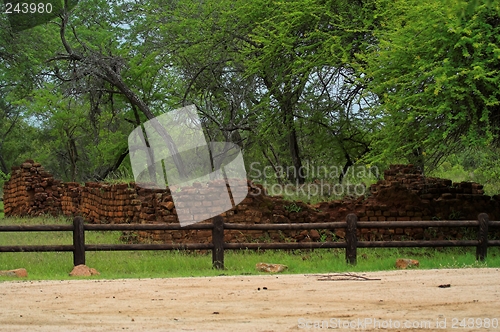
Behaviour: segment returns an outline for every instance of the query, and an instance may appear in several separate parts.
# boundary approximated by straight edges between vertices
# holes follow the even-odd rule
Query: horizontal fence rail
[[[74,245],[20,245],[18,246],[0,246],[0,252],[65,252],[74,251]]]
[[[273,224],[239,224],[225,223],[222,217],[218,216],[214,217],[212,223],[199,223],[183,227],[178,224],[85,224],[82,217],[75,217],[72,225],[0,225],[0,232],[32,232],[67,231],[73,233],[73,245],[32,245],[0,246],[0,252],[73,252],[73,259],[74,265],[85,264],[85,251],[92,251],[179,250],[212,250],[212,263],[214,268],[224,269],[224,250],[253,249],[251,250],[283,249],[287,250],[300,249],[346,248],[346,262],[350,264],[356,264],[357,258],[357,248],[406,247],[476,247],[476,258],[482,262],[487,255],[487,247],[492,246],[500,246],[500,240],[488,240],[489,227],[500,227],[500,221],[489,221],[487,214],[481,213],[476,220],[452,221],[358,221],[356,215],[350,213],[344,222],[313,223]],[[85,244],[85,231],[156,231],[207,230],[212,229],[212,243],[128,244]],[[312,229],[346,229],[345,242],[305,242],[283,243],[225,243],[224,238],[224,230],[309,230]],[[477,240],[424,240],[402,241],[357,241],[357,230],[361,228],[425,228],[427,227],[477,227]]]

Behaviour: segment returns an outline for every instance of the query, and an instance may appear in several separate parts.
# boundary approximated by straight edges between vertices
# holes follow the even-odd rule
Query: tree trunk
[[[413,149],[411,155],[409,159],[409,162],[412,164],[423,173],[424,173],[424,156],[420,147],[417,147]]]
[[[346,153],[345,155],[346,159],[346,163],[345,163],[341,173],[339,176],[339,184],[342,184],[343,179],[345,175],[346,174],[347,174],[349,167],[353,165],[353,163],[349,155]]]
[[[1,152],[1,147],[0,149],[0,166],[1,170],[4,174],[8,174],[9,173],[9,169],[8,168]]]
[[[170,152],[175,165],[181,178],[186,179],[188,178],[184,164],[175,144],[172,138],[167,131],[158,121],[150,109],[141,98],[140,98],[124,83],[120,75],[114,71],[111,67],[106,65],[104,68],[107,74],[101,78],[106,79],[111,83],[116,86],[125,96],[130,102],[130,103],[134,105],[145,115],[149,122],[156,131],[164,140]]]
[[[299,154],[299,149],[296,131],[293,127],[288,135],[289,148],[292,160],[295,171],[294,178],[295,183],[303,184],[305,181],[305,177],[303,173],[302,167],[302,163],[301,158]]]
[[[288,179],[297,184],[303,184],[305,181],[305,177],[302,171],[302,166],[294,118],[294,107],[297,103],[307,81],[305,76],[297,79],[299,83],[295,84],[292,82],[292,78],[288,78],[283,82],[284,86],[283,90],[280,90],[279,83],[275,81],[270,76],[264,75],[263,79],[266,86],[274,97],[278,102],[283,118],[283,123],[287,131],[286,136],[288,143],[289,150],[292,161],[292,166],[294,170],[294,174]],[[285,77],[289,75],[289,73],[282,73]]]
[[[293,183],[302,184],[305,182],[305,177],[302,170],[302,163],[300,155],[299,150],[297,135],[295,128],[292,107],[291,103],[285,102],[283,111],[284,113],[284,123],[287,129],[287,137],[290,155],[292,160],[292,165],[295,173],[288,177]]]
[[[103,180],[112,172],[116,171],[120,166],[126,157],[129,153],[129,149],[127,148],[125,151],[120,154],[113,165],[109,167],[100,175],[98,175],[98,179],[102,181]]]

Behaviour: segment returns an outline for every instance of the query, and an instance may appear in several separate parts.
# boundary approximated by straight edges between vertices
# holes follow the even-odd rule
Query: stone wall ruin
[[[248,181],[249,194],[238,206],[222,214],[227,223],[301,223],[343,221],[348,213],[355,213],[360,221],[431,220],[474,220],[482,212],[488,213],[491,220],[500,220],[500,195],[491,197],[484,194],[482,185],[469,182],[453,183],[449,180],[423,176],[419,171],[410,165],[393,165],[384,172],[384,179],[370,186],[370,195],[313,204],[307,204],[300,201],[290,202],[279,196],[268,196],[262,186]],[[90,223],[178,223],[176,211],[170,190],[144,189],[133,183],[112,184],[88,182],[83,185],[72,182],[64,183],[55,179],[38,163],[28,160],[20,166],[12,168],[11,179],[4,184],[4,206],[5,216],[35,216],[44,214],[73,216],[81,215]],[[229,242],[282,241],[294,242],[339,240],[346,236],[343,228],[330,231],[315,230],[305,231],[226,231],[225,240]],[[462,238],[464,230],[455,228],[434,230],[418,228],[360,229],[358,238],[368,240],[429,239]],[[127,232],[124,237],[131,242],[211,242],[211,230],[186,230],[182,231],[163,231]],[[207,209],[219,205],[217,201],[198,202],[201,209]]]

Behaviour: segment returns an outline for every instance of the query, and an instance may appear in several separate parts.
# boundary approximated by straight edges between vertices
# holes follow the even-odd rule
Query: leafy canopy
[[[378,96],[379,106],[374,109],[384,130],[380,133],[376,147],[371,156],[375,159],[406,157],[419,150],[425,153],[429,164],[435,164],[451,151],[466,147],[499,144],[500,106],[499,102],[500,56],[500,2],[481,3],[471,9],[466,1],[446,2],[428,0],[396,2],[381,0],[379,4],[380,15],[384,17],[384,28],[375,34],[379,42],[374,51],[364,59],[368,64],[366,71],[370,89]]]

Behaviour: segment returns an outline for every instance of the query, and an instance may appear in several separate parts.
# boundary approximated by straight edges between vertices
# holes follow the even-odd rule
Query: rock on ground
[[[286,265],[278,264],[261,263],[257,263],[256,265],[256,269],[259,271],[264,272],[277,273],[282,272],[288,268]]]
[[[405,269],[410,268],[419,267],[419,262],[418,260],[408,259],[397,259],[395,265],[396,268],[401,269]]]
[[[23,268],[18,268],[20,269],[6,270],[0,271],[0,276],[7,276],[25,278],[23,277],[28,277],[28,275],[27,270]]]
[[[82,264],[74,267],[72,271],[71,271],[69,275],[72,276],[85,276],[100,275],[100,274],[97,270],[93,268],[89,268],[88,266]]]

